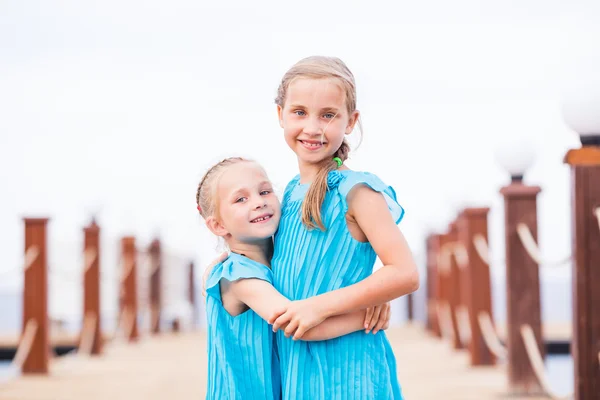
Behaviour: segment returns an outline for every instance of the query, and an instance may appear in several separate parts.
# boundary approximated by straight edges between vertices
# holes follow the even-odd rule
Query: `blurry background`
[[[264,165],[280,192],[297,172],[295,156],[285,145],[273,101],[279,81],[288,67],[303,57],[316,54],[339,56],[355,74],[364,129],[362,146],[351,153],[350,168],[373,172],[395,188],[407,215],[401,225],[424,274],[424,238],[430,230],[443,230],[458,208],[467,205],[490,206],[490,246],[493,260],[504,258],[502,200],[497,190],[510,179],[494,159],[499,155],[531,148],[536,159],[524,182],[543,186],[538,205],[540,248],[547,259],[563,259],[570,251],[569,169],[561,161],[567,149],[579,146],[579,139],[563,122],[559,105],[564,86],[582,74],[597,71],[600,5],[597,1],[376,1],[231,2],[174,0],[137,2],[107,0],[100,2],[58,1],[1,2],[0,16],[0,331],[19,332],[22,273],[10,273],[23,261],[23,216],[49,216],[49,267],[63,271],[67,278],[50,280],[50,314],[75,328],[81,323],[81,286],[67,282],[81,271],[82,228],[95,214],[102,231],[102,305],[105,319],[114,320],[117,311],[118,239],[124,235],[135,235],[141,248],[158,236],[167,252],[184,263],[196,260],[198,282],[205,265],[217,255],[217,244],[196,213],[195,194],[199,179],[211,164],[231,154],[252,157]],[[543,321],[571,321],[570,265],[540,271]],[[505,320],[504,265],[495,262],[492,269],[494,314],[498,321]],[[404,298],[395,303],[394,323],[405,319]],[[417,295],[417,318],[423,317],[423,289]],[[175,268],[169,275],[176,282],[184,273]]]

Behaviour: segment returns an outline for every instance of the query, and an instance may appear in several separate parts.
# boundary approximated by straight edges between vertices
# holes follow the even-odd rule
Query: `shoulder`
[[[376,175],[370,172],[346,170],[340,171],[333,171],[333,173],[337,173],[339,177],[333,179],[339,179],[338,187],[338,191],[344,202],[346,211],[351,203],[358,202],[358,206],[364,203],[375,201],[383,196],[384,200],[396,223],[400,222],[404,215],[404,208],[398,203],[396,192],[393,187],[386,184]]]
[[[272,283],[273,279],[271,269],[266,266],[239,254],[231,253],[229,257],[223,262],[216,265],[211,272],[207,280],[206,287],[207,295],[211,296],[220,301],[221,301],[220,292],[220,285],[222,280],[229,282],[234,282],[243,279],[260,279]]]

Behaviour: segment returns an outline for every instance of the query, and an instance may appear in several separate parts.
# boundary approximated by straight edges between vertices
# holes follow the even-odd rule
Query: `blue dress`
[[[279,366],[275,344],[275,336],[270,325],[251,309],[234,317],[229,314],[222,305],[220,293],[220,280],[225,279],[232,282],[240,279],[257,278],[272,283],[272,272],[268,267],[239,254],[231,253],[228,259],[214,267],[207,280],[207,302],[206,306],[208,327],[208,385],[206,399],[217,400],[233,399],[240,400],[281,400],[281,385]]]
[[[299,300],[348,286],[363,280],[372,273],[376,255],[370,243],[362,243],[352,237],[347,227],[345,216],[348,209],[346,198],[350,190],[357,184],[363,184],[384,195],[394,219],[398,224],[404,215],[404,209],[397,203],[395,191],[373,174],[348,170],[331,171],[328,176],[328,191],[322,207],[322,217],[326,230],[307,230],[301,221],[301,205],[309,185],[300,183],[297,175],[288,185],[284,193],[281,221],[275,237],[275,250],[272,262],[275,289],[291,300]],[[402,400],[401,390],[397,377],[395,357],[385,333],[381,331],[374,335],[360,331],[330,340],[313,342],[297,341],[285,337],[281,329],[277,334],[277,346],[279,351],[283,399],[310,400],[320,399],[333,400],[359,399]]]

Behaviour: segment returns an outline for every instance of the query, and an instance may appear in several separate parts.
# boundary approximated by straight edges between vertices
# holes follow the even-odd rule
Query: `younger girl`
[[[282,396],[278,356],[274,348],[274,335],[266,320],[273,320],[285,310],[289,301],[272,287],[273,275],[269,266],[273,250],[272,237],[277,228],[281,214],[280,205],[264,170],[254,162],[239,158],[228,158],[213,166],[204,176],[198,187],[196,198],[200,214],[205,220],[208,227],[214,234],[223,238],[231,251],[230,257],[213,268],[206,282],[208,331],[208,378],[207,399],[278,399]],[[321,340],[332,338],[362,329],[365,312],[359,311],[328,319],[303,335],[303,340]]]
[[[299,342],[288,338],[301,339],[314,326],[327,318],[389,301],[415,291],[419,285],[418,273],[409,248],[397,225],[405,212],[397,202],[395,191],[371,173],[351,171],[344,163],[350,150],[344,137],[352,132],[359,119],[359,113],[356,107],[356,89],[353,75],[340,59],[328,57],[310,57],[300,61],[285,74],[279,87],[276,100],[278,116],[285,141],[296,155],[299,173],[288,185],[284,194],[280,225],[275,237],[275,246],[272,260],[273,284],[279,292],[292,301],[274,323],[281,365],[283,398],[288,399],[368,399],[395,400],[403,398],[397,378],[395,357],[384,332],[368,335],[358,332],[322,342]],[[378,255],[384,267],[373,273],[373,265]]]

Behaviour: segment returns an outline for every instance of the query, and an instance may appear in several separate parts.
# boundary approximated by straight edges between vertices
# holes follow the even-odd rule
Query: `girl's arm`
[[[231,284],[229,289],[235,297],[253,310],[262,318],[271,324],[275,319],[285,312],[287,307],[291,302],[277,291],[270,283],[260,279],[242,279]],[[365,311],[362,310],[326,319],[320,324],[307,332],[302,339],[306,341],[314,341],[330,339],[348,334],[357,331],[362,330],[365,318]],[[379,322],[386,328],[389,322],[389,315],[381,315]]]
[[[296,301],[289,304],[286,312],[273,323],[274,331],[285,326],[286,337],[294,333],[294,339],[299,339],[312,327],[329,317],[362,309],[387,302],[417,290],[419,286],[419,278],[418,271],[407,242],[393,219],[383,195],[363,185],[356,185],[348,195],[348,215],[357,223],[383,264],[381,268],[365,279],[353,285],[304,300]]]

